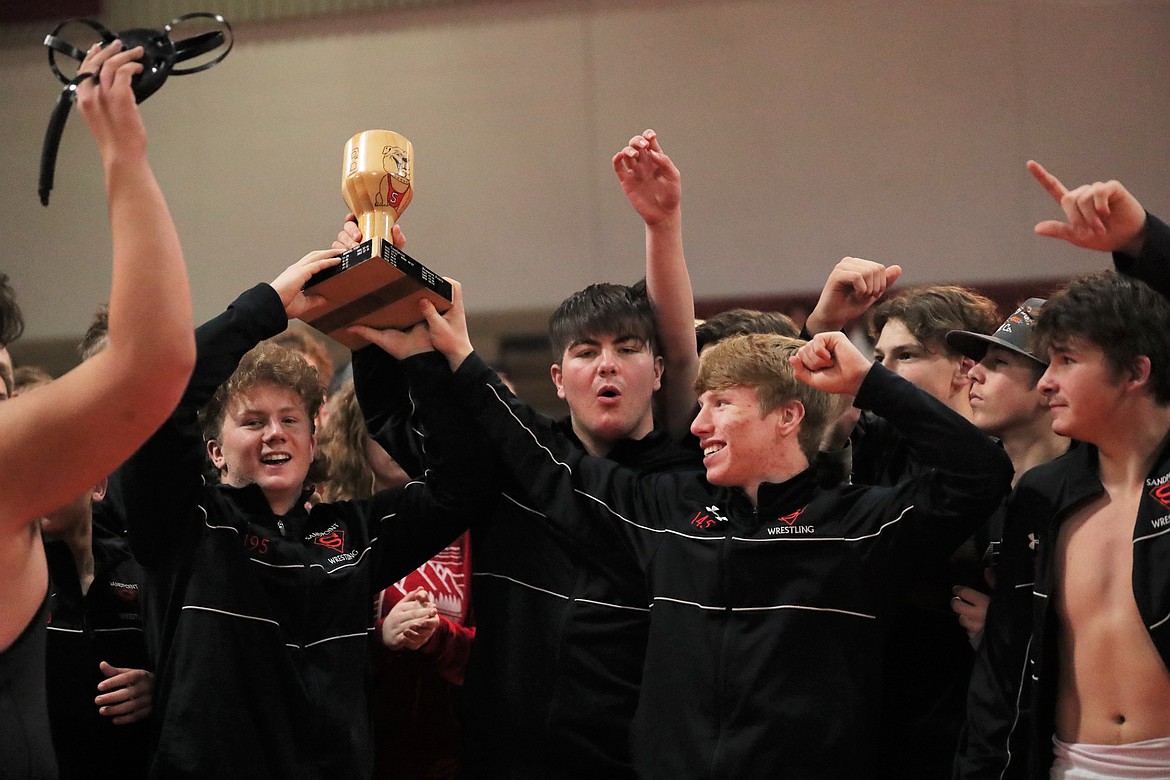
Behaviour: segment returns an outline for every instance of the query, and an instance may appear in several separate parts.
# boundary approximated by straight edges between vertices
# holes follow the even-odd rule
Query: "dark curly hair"
[[[103,304],[96,310],[93,318],[77,349],[79,357],[84,361],[106,348],[109,326],[109,311],[108,304]]]
[[[1044,354],[1056,343],[1072,338],[1088,341],[1100,348],[1116,377],[1131,367],[1138,356],[1147,356],[1151,362],[1150,387],[1155,400],[1162,405],[1170,402],[1170,302],[1142,281],[1110,271],[1077,277],[1049,299],[1041,312],[1033,334],[1036,354]]]
[[[7,275],[0,273],[0,347],[4,347],[16,341],[22,335],[25,325],[23,316],[15,298],[15,292],[10,283]]]
[[[205,440],[217,439],[222,432],[224,419],[229,403],[236,397],[263,383],[269,383],[292,391],[304,400],[309,420],[315,420],[324,398],[324,390],[316,369],[307,363],[301,355],[285,347],[265,342],[246,353],[229,379],[219,386],[213,396],[199,412],[199,424]]]

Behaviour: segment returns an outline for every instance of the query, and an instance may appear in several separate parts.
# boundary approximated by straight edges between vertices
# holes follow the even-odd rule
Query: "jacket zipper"
[[[715,680],[716,710],[719,714],[719,727],[711,762],[709,777],[718,778],[723,776],[719,769],[725,731],[727,694],[726,689],[725,658],[732,614],[731,595],[730,551],[733,529],[729,518],[720,549],[718,565],[721,598],[724,603],[722,633],[715,669]],[[758,517],[758,510],[753,505],[752,512],[753,528]],[[732,507],[728,506],[728,517],[732,516]]]

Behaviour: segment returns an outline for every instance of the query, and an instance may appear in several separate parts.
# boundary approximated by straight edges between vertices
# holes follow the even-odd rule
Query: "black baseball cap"
[[[992,334],[988,335],[959,330],[949,331],[946,335],[947,344],[965,356],[978,361],[983,359],[990,345],[996,345],[1025,356],[1044,366],[1048,364],[1047,360],[1031,352],[1031,336],[1036,320],[1046,300],[1041,298],[1031,298],[1026,301]]]

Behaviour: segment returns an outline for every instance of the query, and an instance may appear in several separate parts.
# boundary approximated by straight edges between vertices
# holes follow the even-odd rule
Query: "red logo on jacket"
[[[777,521],[785,523],[790,526],[794,524],[797,518],[798,518],[802,515],[806,508],[807,507],[803,507],[790,514],[777,518]]]
[[[703,530],[709,530],[717,524],[717,520],[709,515],[699,511],[690,522],[691,525]]]
[[[705,511],[697,512],[695,516],[690,522],[690,524],[703,530],[708,530],[712,528],[728,522],[726,517],[721,513],[717,505],[705,506]]]
[[[315,538],[316,543],[338,552],[344,551],[344,532],[340,531],[333,531],[329,533]]]
[[[1149,492],[1150,496],[1162,504],[1165,508],[1170,508],[1170,482],[1166,482],[1153,488]]]

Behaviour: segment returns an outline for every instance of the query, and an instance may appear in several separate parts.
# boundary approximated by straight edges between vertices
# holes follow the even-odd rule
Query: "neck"
[[[303,486],[288,495],[282,492],[271,491],[260,488],[272,512],[279,516],[285,515],[297,505],[304,490]],[[220,470],[220,483],[238,488],[242,488],[254,483],[234,481],[226,471]]]
[[[298,505],[302,491],[298,491],[296,495],[292,496],[276,496],[265,493],[265,496],[273,513],[278,516],[283,516],[289,513]]]
[[[586,452],[590,455],[598,457],[607,457],[619,442],[625,440],[641,440],[653,430],[652,421],[648,421],[640,425],[625,436],[614,438],[608,438],[597,435],[583,428],[574,417],[572,421],[572,430],[582,444]]]
[[[1004,432],[1000,440],[1013,465],[1014,473],[1012,482],[1013,488],[1021,475],[1033,468],[1054,459],[1068,450],[1069,439],[1053,432],[1051,428],[1051,422],[1047,414],[1038,416],[1025,427]]]
[[[1170,406],[1156,406],[1151,399],[1144,398],[1133,403],[1134,413],[1110,426],[1108,435],[1095,442],[1099,456],[1099,475],[1105,490],[1141,488],[1155,461],[1170,439]]]
[[[69,549],[75,565],[82,593],[86,594],[93,580],[95,566],[92,545],[92,522],[80,523],[68,532],[57,537],[66,544]]]
[[[574,432],[588,454],[592,456],[601,457],[607,457],[609,453],[613,448],[617,441],[612,440],[602,439],[591,435],[587,432],[577,428],[574,422]]]
[[[787,457],[777,448],[776,457],[772,465],[761,478],[741,487],[753,506],[759,507],[759,490],[762,484],[780,484],[789,480],[809,468],[810,463],[805,455],[798,449]]]

